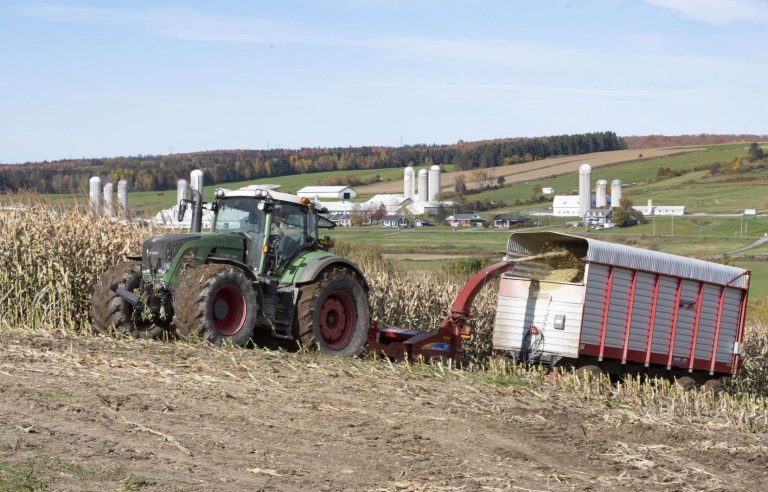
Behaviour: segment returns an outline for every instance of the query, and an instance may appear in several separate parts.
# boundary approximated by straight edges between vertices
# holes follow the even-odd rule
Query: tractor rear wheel
[[[97,332],[103,334],[122,334],[137,338],[159,338],[164,332],[163,328],[153,323],[142,320],[140,315],[129,302],[117,295],[113,289],[119,287],[131,292],[140,287],[141,281],[140,265],[136,262],[130,261],[121,261],[108,269],[99,279],[94,286],[93,294],[91,298],[91,308],[92,328]]]
[[[321,352],[331,355],[345,357],[354,357],[360,355],[366,343],[370,324],[370,310],[365,289],[355,274],[348,269],[336,267],[323,272],[315,283],[300,288],[296,317],[297,338],[301,345],[307,347],[317,346]]]
[[[197,336],[218,345],[229,342],[237,346],[246,346],[252,339],[256,322],[257,304],[257,297],[251,282],[241,270],[227,265],[211,264],[188,270],[182,278],[175,292],[173,300],[174,324],[178,336],[185,339]]]

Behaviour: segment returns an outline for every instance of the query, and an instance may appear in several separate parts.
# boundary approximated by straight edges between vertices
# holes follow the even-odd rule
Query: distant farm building
[[[354,198],[357,194],[350,186],[308,186],[299,190],[296,194],[300,197],[307,197],[313,199],[325,199],[348,200]]]
[[[633,209],[640,212],[645,216],[682,216],[685,212],[685,206],[674,206],[652,205],[648,205],[644,206],[632,206]]]
[[[339,227],[349,227],[352,225],[351,218],[351,214],[348,212],[336,212],[325,215],[328,219]]]
[[[374,210],[378,209],[380,205],[384,205],[385,208],[388,214],[399,214],[403,212],[405,207],[409,206],[413,203],[412,199],[402,195],[386,194],[378,194],[369,199],[364,205],[368,209]]]
[[[399,228],[410,228],[410,221],[403,215],[397,215],[390,215],[386,216],[381,219],[380,224],[382,227]]]
[[[463,226],[466,227],[471,226],[482,227],[486,221],[476,214],[455,214],[457,215],[452,215],[446,218],[446,221],[453,227]]]
[[[590,208],[585,215],[585,220],[588,227],[595,228],[609,228],[614,226],[611,221],[612,215],[612,209],[608,208]]]
[[[543,187],[542,190],[542,194],[550,195],[554,193],[555,191],[553,187]]]
[[[504,229],[510,229],[532,225],[532,220],[528,216],[509,214],[499,214],[494,217],[494,227]]]
[[[580,200],[578,195],[556,195],[553,200],[552,213],[554,216],[571,217],[581,217],[580,204]]]

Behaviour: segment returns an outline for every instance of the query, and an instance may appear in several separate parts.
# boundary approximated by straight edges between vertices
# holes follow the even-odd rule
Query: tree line
[[[225,150],[164,155],[145,155],[110,158],[76,159],[0,166],[0,191],[33,190],[42,193],[79,193],[88,189],[88,181],[91,176],[100,176],[104,182],[115,182],[126,178],[132,191],[146,191],[175,188],[177,179],[187,176],[194,169],[204,170],[206,182],[221,183],[326,171],[344,171],[439,164],[452,164],[461,170],[492,167],[530,161],[557,155],[572,155],[593,152],[624,149],[626,145],[613,131],[530,138],[520,138],[470,143],[461,141],[451,145],[418,145],[395,147],[322,148],[255,150]]]

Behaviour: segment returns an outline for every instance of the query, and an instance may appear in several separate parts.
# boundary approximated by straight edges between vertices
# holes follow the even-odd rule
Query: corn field
[[[25,209],[0,212],[0,327],[41,327],[88,333],[90,329],[88,311],[92,285],[106,268],[128,254],[139,252],[141,243],[149,237],[163,232],[149,227],[111,222],[74,209],[56,212],[39,203]],[[356,261],[363,270],[371,287],[369,299],[373,318],[390,325],[434,330],[450,312],[450,306],[466,280],[440,272],[412,274],[394,269],[373,249],[358,249],[347,244],[339,244],[335,252]],[[768,396],[768,326],[758,319],[748,321],[744,350],[744,368],[739,378],[732,382],[734,391]],[[493,285],[482,291],[475,302],[473,319],[474,337],[465,346],[466,360],[475,364],[485,364],[491,352],[491,341],[497,289]]]

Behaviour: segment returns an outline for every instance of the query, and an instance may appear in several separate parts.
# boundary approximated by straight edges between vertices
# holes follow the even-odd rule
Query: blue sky
[[[768,0],[468,0],[176,1],[25,2],[0,1],[0,164],[48,159],[167,153],[215,149],[416,144],[610,130],[623,135],[661,133],[768,133]]]

